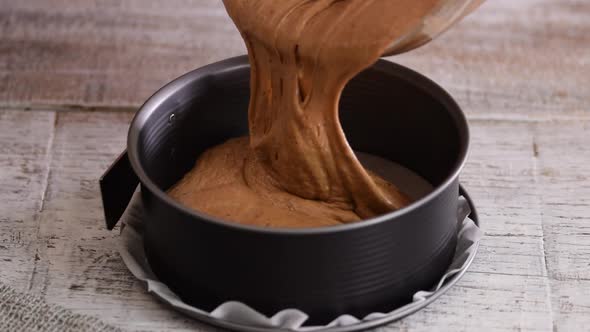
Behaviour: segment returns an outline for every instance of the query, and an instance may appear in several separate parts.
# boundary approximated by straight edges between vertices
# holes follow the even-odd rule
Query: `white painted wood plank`
[[[544,230],[547,237],[545,245],[549,260],[548,264],[551,277],[557,279],[584,279],[590,281],[590,122],[573,121],[561,124],[551,123],[539,128],[536,132],[535,138],[539,147],[539,153],[537,165],[539,182],[543,191],[543,218]]]
[[[552,280],[551,285],[553,293],[554,323],[555,328],[554,331],[587,331],[590,325],[589,319],[590,315],[590,280]]]
[[[30,112],[8,111],[0,111],[0,279],[9,283],[20,290],[27,290],[30,285],[30,277],[33,273],[38,247],[45,244],[37,242],[37,235],[39,224],[39,217],[38,212],[42,205],[42,201],[47,182],[50,150],[53,134],[55,114],[51,112]]]
[[[480,251],[480,257],[472,267],[472,271],[542,277],[546,276],[542,249],[543,239],[542,221],[540,212],[541,202],[540,194],[534,173],[533,125],[528,123],[472,121],[471,126],[472,139],[470,156],[461,177],[462,182],[472,195],[481,218],[485,234]]]
[[[550,123],[537,129],[535,139],[539,147],[537,166],[540,187],[543,192],[543,226],[545,237],[544,248],[547,258],[547,268],[551,282],[555,324],[559,331],[586,331],[590,325],[590,153],[590,121],[571,121],[564,123]]]
[[[386,327],[375,330],[380,332],[399,331],[553,331],[552,326],[549,302],[547,298],[545,280],[542,278],[468,272],[457,286],[453,288],[434,303],[423,310],[398,322]]]

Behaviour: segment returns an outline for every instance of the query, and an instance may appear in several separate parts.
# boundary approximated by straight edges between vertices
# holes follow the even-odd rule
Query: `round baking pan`
[[[466,160],[469,136],[464,114],[450,96],[434,82],[407,68],[382,60],[360,74],[347,85],[340,101],[340,119],[351,148],[396,162],[417,173],[433,185],[433,191],[405,208],[361,222],[329,227],[304,229],[277,229],[241,225],[189,209],[170,198],[165,191],[194,166],[195,161],[202,152],[231,138],[248,134],[249,67],[247,57],[241,56],[203,67],[178,78],[153,95],[136,114],[129,131],[127,151],[106,174],[101,183],[107,226],[113,228],[137,185],[141,183],[142,199],[146,213],[144,240],[146,255],[155,274],[188,304],[209,311],[225,301],[240,301],[269,316],[285,308],[297,308],[309,314],[309,325],[325,324],[341,314],[350,314],[360,318],[372,312],[388,312],[411,301],[412,294],[421,289],[429,289],[444,273],[453,257],[457,239],[458,176]]]

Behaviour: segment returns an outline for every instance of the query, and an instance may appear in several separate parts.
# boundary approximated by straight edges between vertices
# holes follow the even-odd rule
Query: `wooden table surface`
[[[47,300],[128,329],[158,331],[215,330],[169,310],[149,295],[124,266],[116,250],[118,232],[105,231],[97,179],[124,147],[127,128],[136,108],[158,88],[182,73],[214,61],[244,53],[242,41],[217,0],[105,0],[101,1],[33,0],[0,0],[0,279],[18,289],[44,295]],[[429,76],[448,89],[466,111],[472,131],[472,152],[461,178],[478,206],[485,235],[475,262],[459,284],[426,309],[378,331],[470,331],[475,330],[590,331],[590,3],[586,0],[489,0],[481,9],[436,41],[416,51],[391,59]]]

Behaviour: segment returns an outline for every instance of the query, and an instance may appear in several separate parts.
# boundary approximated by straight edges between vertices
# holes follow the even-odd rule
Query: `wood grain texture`
[[[240,37],[222,7],[220,0],[181,0],[69,1],[59,0],[37,1],[20,1],[0,0],[0,99],[3,104],[33,104],[136,107],[166,82],[190,70],[211,62],[243,53],[244,49]]]
[[[542,214],[544,238],[544,248],[548,275],[552,292],[555,326],[564,331],[586,331],[590,325],[590,163],[590,121],[570,121],[566,123],[549,123],[535,130],[535,142],[538,146],[537,171],[537,178],[543,191],[542,202]]]
[[[590,2],[583,0],[565,0],[561,1],[545,0],[490,0],[468,18],[426,47],[401,56],[399,61],[426,74],[450,91],[471,116],[505,119],[550,119],[566,117],[581,117],[588,119],[590,112],[590,52],[590,22],[589,18]]]
[[[42,208],[49,174],[48,161],[51,154],[52,139],[54,135],[53,128],[55,117],[54,112],[0,112],[0,261],[0,278],[20,290],[28,290],[38,256],[38,249],[40,245],[37,240],[40,212]]]
[[[173,78],[202,65],[246,52],[242,42],[219,0],[147,0],[69,1],[60,0],[26,1],[0,0],[0,104],[5,105],[37,105],[135,108],[157,89]],[[479,10],[431,44],[408,54],[391,59],[418,70],[443,85],[456,97],[469,114],[487,118],[492,117],[535,118],[590,117],[590,18],[590,3],[584,0],[493,0],[485,3]]]

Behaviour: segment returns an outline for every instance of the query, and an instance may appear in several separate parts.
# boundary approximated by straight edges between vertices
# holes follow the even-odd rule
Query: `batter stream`
[[[259,226],[297,228],[329,226],[366,219],[398,209],[408,204],[410,199],[394,185],[364,169],[348,144],[338,119],[338,102],[345,84],[361,71],[376,62],[389,45],[417,27],[424,16],[436,7],[438,0],[224,0],[226,9],[238,28],[247,46],[251,68],[249,119],[250,136],[232,139],[203,153],[192,170],[168,192],[172,197],[193,209],[234,222]],[[391,142],[391,144],[407,144],[407,142]]]

